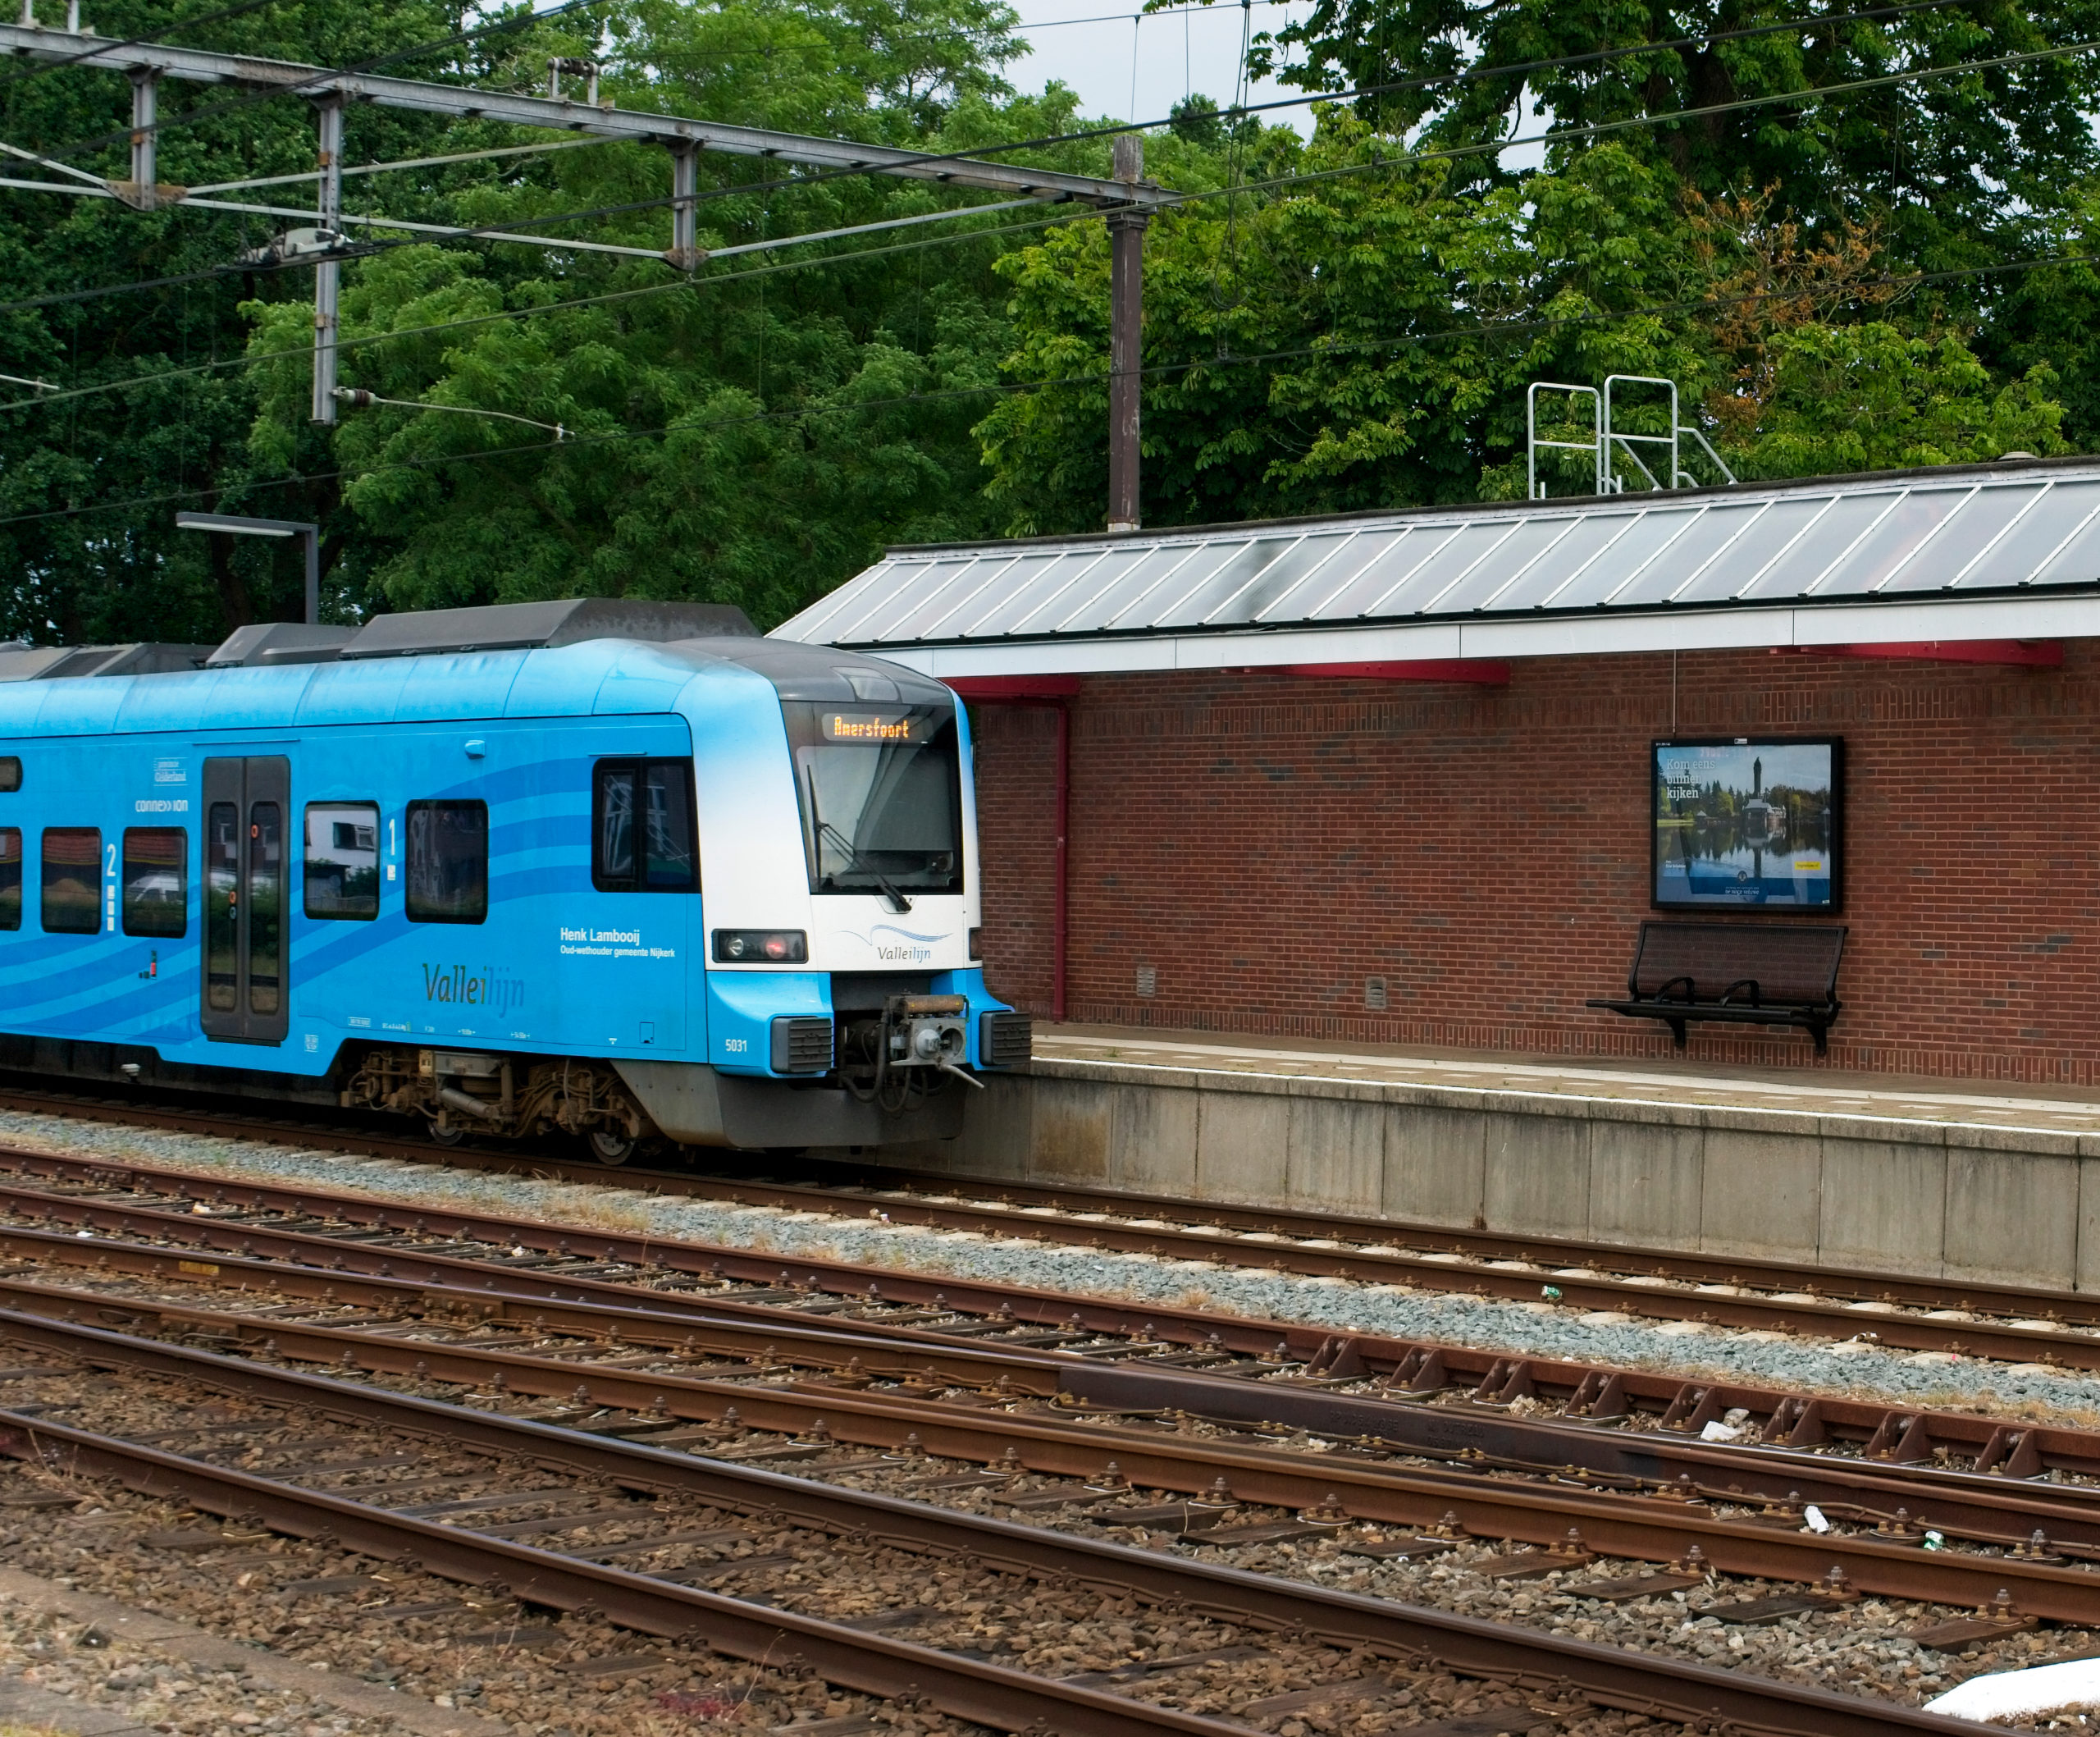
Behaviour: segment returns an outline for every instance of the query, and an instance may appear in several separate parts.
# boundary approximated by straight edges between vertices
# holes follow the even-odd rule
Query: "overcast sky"
[[[1022,18],[1020,34],[1033,52],[1008,66],[1007,76],[1022,89],[1037,89],[1054,79],[1076,90],[1084,116],[1157,123],[1191,92],[1201,92],[1226,108],[1235,102],[1244,14],[1238,4],[1219,2],[1139,15],[1134,7],[1117,13],[1093,0],[1012,0]],[[1255,0],[1251,10],[1253,32],[1276,31],[1309,11],[1308,0]],[[1271,111],[1262,117],[1266,122],[1287,124],[1309,137],[1312,121],[1309,106]],[[1542,147],[1527,146],[1504,153],[1503,166],[1511,171],[1538,167],[1544,158]],[[1244,98],[1252,104],[1303,94],[1271,80],[1260,81]],[[1550,123],[1530,113],[1527,101],[1512,121],[1515,131],[1534,134]]]
[[[1225,108],[1235,100],[1244,15],[1239,5],[1221,3],[1145,16],[1134,26],[1136,8],[1126,5],[1120,13],[1098,0],[1015,0],[1032,53],[1008,66],[1007,76],[1022,89],[1038,89],[1054,79],[1077,91],[1084,114],[1123,120],[1160,121],[1191,91],[1203,93]],[[1254,31],[1280,30],[1287,18],[1306,12],[1304,0],[1257,0],[1252,9]],[[1305,110],[1282,110],[1271,117],[1309,131],[1309,115]],[[1247,99],[1256,102],[1295,94],[1265,81]]]

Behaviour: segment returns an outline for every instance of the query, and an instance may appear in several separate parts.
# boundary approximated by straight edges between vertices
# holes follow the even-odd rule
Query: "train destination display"
[[[1653,748],[1651,895],[1657,907],[1746,906],[1835,909],[1840,903],[1842,741],[1836,739],[1729,739],[1657,741]]]

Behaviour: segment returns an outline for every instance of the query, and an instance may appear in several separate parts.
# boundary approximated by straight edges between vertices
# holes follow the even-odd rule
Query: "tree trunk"
[[[238,573],[232,558],[231,539],[221,533],[206,533],[210,570],[218,595],[227,633],[254,620],[252,600],[245,579]]]

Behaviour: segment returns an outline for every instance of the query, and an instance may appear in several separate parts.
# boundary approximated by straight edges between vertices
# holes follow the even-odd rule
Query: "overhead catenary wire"
[[[1427,151],[1376,154],[1366,161],[1173,196],[1176,206],[1403,168],[1415,164],[1494,153],[1531,143],[1560,143],[1710,117],[1717,114],[1811,101],[1929,79],[2090,52],[2100,43],[2082,43],[1974,62],[1916,69],[1808,91],[1773,94],[1726,103]],[[705,287],[759,274],[849,263],[924,246],[948,245],[1100,215],[1091,210],[1064,213],[1032,223],[944,236],[746,270],[742,272],[696,277],[382,334],[340,340],[343,349],[573,309],[637,299],[688,287]],[[133,376],[39,398],[0,401],[0,411],[64,402],[192,374],[309,354],[304,349],[253,354],[189,368]]]
[[[352,78],[455,47],[489,34],[539,24],[607,3],[609,0],[563,0],[561,3],[542,11],[497,18],[421,44],[390,52],[365,62],[331,69],[317,68],[310,77],[156,121],[144,128],[129,126],[53,149],[48,154],[55,158],[77,156],[118,143],[127,143],[149,132],[157,137],[283,97],[302,94],[330,80]],[[117,45],[97,44],[97,53],[106,54]]]
[[[359,165],[345,166],[339,171],[343,179],[420,168],[548,153],[612,143],[603,136],[542,141],[513,146],[498,147]],[[184,190],[185,201],[195,196],[230,191],[319,181],[323,171],[315,169],[273,176],[186,187]]]
[[[2036,50],[2024,57],[2007,57],[2001,61],[1990,61],[1987,63],[1954,63],[1945,67],[1917,67],[1902,74],[1889,74],[1879,80],[1865,80],[1836,86],[1821,86],[1807,93],[1775,93],[1742,101],[1682,112],[1666,112],[1659,116],[1632,116],[1619,121],[1600,121],[1586,128],[1553,128],[1539,135],[1478,143],[1475,145],[1459,145],[1439,151],[1411,151],[1389,158],[1377,158],[1368,164],[1356,164],[1334,170],[1318,170],[1291,176],[1276,176],[1259,183],[1249,183],[1238,191],[1254,191],[1258,189],[1276,189],[1298,181],[1317,181],[1333,178],[1340,174],[1357,174],[1379,168],[1398,168],[1411,160],[1447,160],[1463,155],[1484,155],[1492,150],[1494,154],[1528,143],[1554,143],[1592,135],[1662,124],[1667,121],[1707,116],[1737,107],[1754,107],[1791,101],[1805,101],[1892,82],[1953,74],[1987,65],[2001,65],[2009,59],[2038,59],[2043,57],[2085,52],[2093,44],[2072,44],[2050,50]],[[230,271],[249,268],[237,264],[212,267],[199,273],[180,273],[160,279],[147,279],[141,284],[122,284],[90,290],[72,290],[45,296],[33,296],[11,303],[0,303],[0,313],[30,307],[48,307],[85,300],[110,294],[126,294],[139,288],[162,288],[176,284],[189,284]],[[546,217],[512,218],[509,229],[540,225],[543,222],[560,222],[642,210],[654,210],[671,203],[667,195],[660,199],[637,199],[615,206],[602,206],[582,213],[557,213]],[[746,189],[714,189],[698,198],[721,198],[730,191],[753,191],[768,187],[779,187],[779,180],[769,183],[759,183]],[[1920,7],[1898,7],[1879,11],[1919,11],[1921,7],[1937,7],[1940,4],[1949,4],[1949,0],[1922,0]],[[784,183],[796,188],[833,177],[826,176],[801,176]],[[1182,195],[1182,203],[1221,195],[1215,193]],[[455,240],[472,240],[478,232],[463,228]],[[1290,101],[1328,101],[1325,97],[1308,97]],[[1403,80],[1402,84],[1425,84],[1433,80]],[[240,365],[240,359],[229,359],[225,365]],[[1592,59],[1586,55],[1568,59]],[[1511,67],[1505,71],[1515,71],[1519,67]],[[9,407],[0,402],[0,410]],[[676,288],[676,286],[661,286],[661,288]],[[1869,16],[1866,15],[1848,15],[1848,16]],[[1219,189],[1229,194],[1230,189]]]
[[[1894,0],[1894,3],[1845,13],[1710,32],[1486,68],[1469,68],[1250,104],[1221,112],[1224,119],[1329,102],[1340,103],[1451,84],[1489,80],[1701,45],[1803,32],[1842,24],[1892,18],[1965,4],[1967,0]],[[922,167],[1084,142],[1172,126],[1171,115],[1148,121],[1117,122],[959,151],[910,153],[898,167]],[[155,121],[149,130],[163,133],[281,95],[296,94],[331,79],[349,76],[439,49],[478,32],[472,31],[354,67],[316,72],[309,79],[225,104]],[[50,151],[51,157],[68,156],[134,137],[135,129],[126,128]],[[791,176],[792,185],[801,186],[865,176],[870,171],[856,168],[823,171]],[[548,20],[606,0],[568,0],[562,5],[514,21],[514,25]],[[764,191],[781,184],[776,181],[710,190],[699,197],[713,198]]]
[[[189,285],[229,276],[301,268],[311,260],[290,257],[274,260],[239,260],[157,278],[0,302],[0,313],[77,303],[122,294]],[[963,206],[796,235],[727,245],[706,251],[709,258],[735,256],[942,221],[950,221],[1048,203],[1042,199],[1025,199],[978,206]],[[525,240],[498,229],[421,224],[392,219],[345,214],[345,222],[436,234],[451,240]],[[660,253],[638,249],[592,248],[592,244],[550,238],[529,238],[554,249],[566,247],[663,258]],[[377,240],[347,246],[336,256],[345,260],[368,258],[404,244]],[[561,214],[564,217],[616,213],[660,208],[669,203],[669,198],[601,208],[596,213]],[[214,202],[207,209],[244,209],[295,217],[311,214],[267,207],[237,208]],[[1078,221],[1094,213],[1075,208],[1061,214],[1069,221]],[[218,365],[234,368],[249,358],[229,358]],[[509,220],[512,228],[537,221],[527,217]],[[0,188],[21,185],[0,176]],[[672,289],[680,285],[669,283],[651,288]],[[859,256],[846,254],[829,257],[842,260]]]
[[[1704,43],[1755,37],[1777,31],[1794,32],[1812,25],[1825,25],[1892,17],[1961,3],[1961,0],[1902,0],[1900,3],[1843,14],[1826,14],[1812,20],[1774,25],[1745,27],[1738,30],[1536,61],[1390,81],[1340,92],[1317,94],[1249,107],[1243,104],[1225,112],[1226,117],[1276,109],[1349,100],[1365,96],[1427,88],[1440,83],[1513,76],[1550,68],[1568,66]],[[18,308],[51,305],[202,281],[207,277],[251,267],[231,264],[197,272],[89,290],[56,293],[51,295],[0,304],[0,313]],[[785,182],[777,180],[704,190],[687,196],[692,202],[710,201],[755,194],[768,195],[784,185],[794,188],[809,187],[843,178],[859,178],[867,171],[842,169],[790,176]],[[668,196],[581,210],[512,219],[506,226],[512,231],[664,208],[673,201]],[[1009,144],[985,147],[968,154],[984,157],[1025,148],[1086,140],[1174,123],[1171,116],[1165,122],[1124,123]],[[1491,150],[1498,152],[1537,139],[1506,139],[1455,149],[1445,155],[1482,154]],[[966,153],[921,153],[914,162],[929,162],[952,160]],[[1961,63],[1942,69],[1915,69],[1919,72],[1949,72],[1965,69],[1970,63]],[[1658,117],[1644,117],[1630,119],[1625,125],[1644,125]],[[476,231],[463,228],[458,239],[469,239],[489,231]],[[1541,136],[1564,138],[1577,136],[1564,129]],[[1851,86],[1820,87],[1825,92],[1850,89]],[[559,144],[610,142],[564,140]],[[383,166],[366,166],[363,172],[371,172]],[[1787,94],[1797,96],[1814,96],[1817,92]],[[596,0],[575,0],[576,4],[596,3]],[[0,181],[0,185],[30,185]],[[312,171],[297,179],[312,178]],[[544,17],[555,15],[550,12],[535,16]]]
[[[1211,12],[1215,9],[1208,3],[1155,7],[1142,7],[1135,10],[1071,18],[1029,21],[1017,19],[1012,25],[995,30],[989,26],[976,31],[957,28],[897,33],[887,39],[899,42],[937,39],[974,40],[985,36],[1025,34],[1043,30],[1106,23],[1120,23],[1140,16],[1149,20]],[[1290,6],[1295,0],[1246,0],[1253,6]]]
[[[1844,23],[1869,21],[1965,4],[1967,0],[1904,0],[1899,3],[1844,14],[1827,14],[1772,25],[1750,26],[1485,68],[1471,68],[1239,105],[1220,112],[1217,119],[1228,121],[1243,117],[1325,103],[1339,103],[1455,83],[1481,82],[1693,47],[1782,34],[1799,34]],[[919,167],[969,157],[985,159],[1017,150],[1042,149],[1171,127],[1176,117],[1171,115],[1145,121],[1120,122],[1005,144],[974,147],[967,153],[924,153],[914,160]],[[796,177],[795,185],[807,185],[861,171],[830,171]],[[1503,140],[1494,148],[1505,149],[1516,141]],[[2036,51],[2043,57],[2061,50]],[[1997,62],[1961,63],[1983,66]]]
[[[1051,217],[958,235],[929,238],[829,256],[819,261],[794,261],[601,293],[521,309],[509,309],[387,332],[342,336],[338,346],[345,350],[409,338],[509,322],[526,317],[628,302],[685,289],[699,289],[829,263],[844,263],[970,240],[979,240],[1084,220],[1098,215],[1092,211],[1062,211]],[[69,397],[86,397],[130,386],[150,384],[264,362],[310,356],[309,346],[254,353],[70,390]],[[0,403],[0,411],[36,401],[25,400]]]
[[[479,240],[661,260],[666,257],[662,249],[559,236],[527,236],[504,227],[442,224],[344,212],[334,219],[340,224],[397,231],[449,240]],[[975,214],[1042,206],[1055,201],[1052,196],[1024,198],[979,206],[961,206],[768,240],[729,245],[705,250],[709,258],[724,257],[964,217]],[[190,201],[206,210],[312,220],[318,214],[294,208],[212,199]],[[116,194],[105,188],[61,186],[43,190],[78,196],[115,199]],[[341,260],[381,251],[386,244],[332,250],[330,257]],[[215,267],[210,275],[252,268],[258,262],[244,260]],[[37,185],[0,176],[0,188],[21,188]],[[294,265],[311,261],[293,257],[271,263]],[[646,209],[669,201],[646,202]]]
[[[231,488],[219,484],[0,518],[0,531],[7,527],[320,482],[360,481],[364,478],[548,451],[559,445],[564,451],[764,423],[789,422],[970,397],[1007,397],[1072,387],[1106,387],[1111,374],[1103,368],[1044,381],[993,383],[895,395],[840,404],[748,413],[741,416],[585,434],[566,431],[562,440],[381,462],[359,470],[345,468],[245,481]],[[1147,379],[1381,349],[1416,348],[1463,339],[1493,339],[1667,314],[1722,309],[1761,300],[1795,299],[1803,292],[1792,286],[1587,313],[1536,316],[1449,328],[1441,332],[1309,345],[1249,354],[1221,354],[1176,363],[1149,364],[1138,370]],[[2048,256],[1862,282],[1837,299],[1856,299],[1869,290],[1883,289],[1901,294],[1931,284],[2056,266],[2100,266],[2100,253]]]

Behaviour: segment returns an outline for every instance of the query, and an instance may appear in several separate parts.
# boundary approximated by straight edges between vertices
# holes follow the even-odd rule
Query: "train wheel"
[[[609,1166],[618,1166],[626,1163],[636,1150],[637,1141],[621,1131],[593,1130],[586,1136],[587,1146],[592,1156],[600,1163]]]
[[[459,1145],[464,1138],[464,1130],[457,1126],[440,1127],[433,1123],[427,1130],[427,1136],[435,1143],[448,1147]]]

